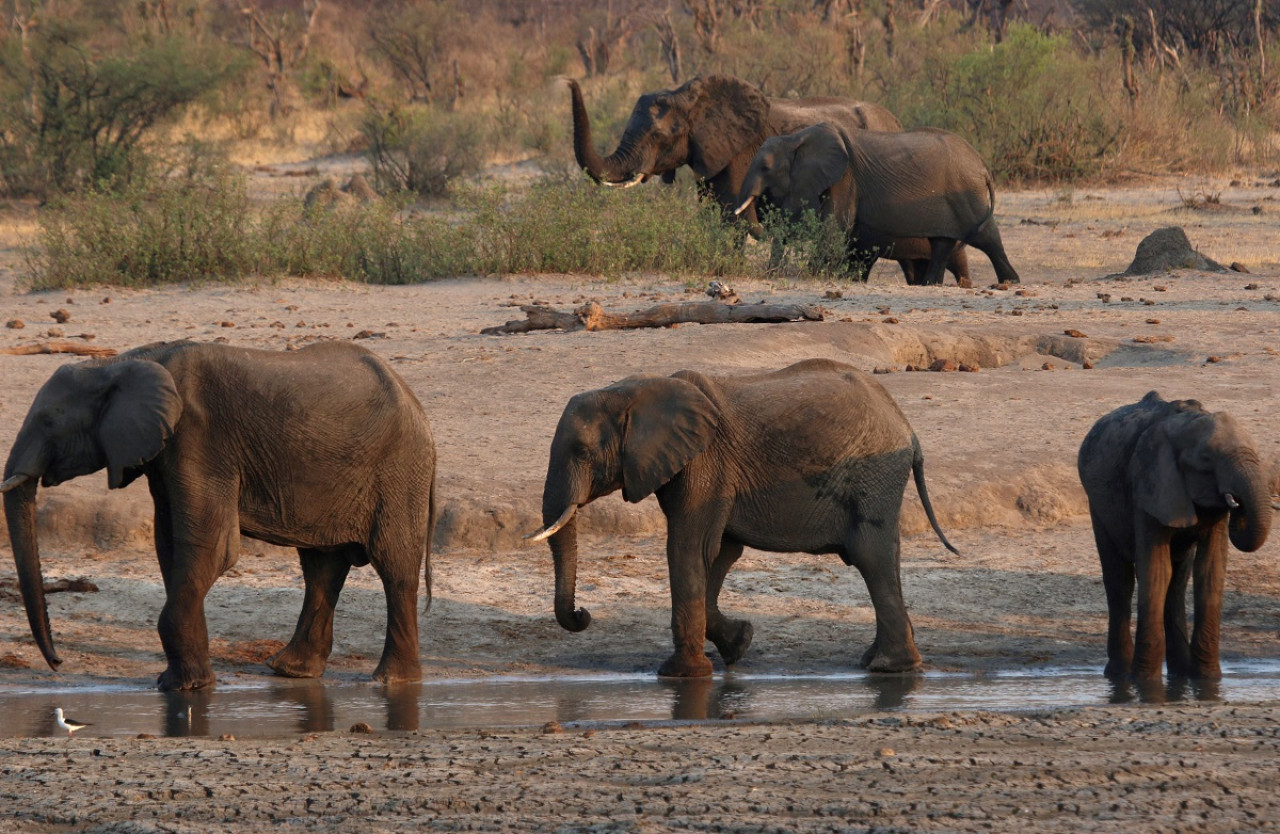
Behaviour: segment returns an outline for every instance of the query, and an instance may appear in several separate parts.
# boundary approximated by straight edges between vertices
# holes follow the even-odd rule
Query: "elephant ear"
[[[172,434],[181,415],[183,406],[173,378],[166,368],[155,362],[146,360],[129,360],[105,367],[109,381],[104,410],[98,425],[98,439],[108,462],[109,487],[115,489],[127,485],[126,471],[152,459],[159,454]]]
[[[645,379],[632,383],[632,397],[623,433],[622,454],[623,498],[629,502],[639,502],[669,481],[708,446],[717,429],[716,409],[710,400],[694,385],[684,380],[665,377]]]
[[[1140,509],[1155,518],[1161,525],[1172,528],[1185,528],[1195,525],[1198,520],[1193,501],[1177,463],[1180,425],[1186,421],[1176,416],[1158,421],[1141,434],[1130,462],[1130,478],[1133,486],[1135,502]]]
[[[839,182],[848,171],[851,160],[844,138],[838,130],[824,123],[804,129],[798,135],[791,162],[791,188],[786,209],[794,211],[810,208],[816,210],[820,204],[821,196]]]
[[[748,161],[765,138],[770,107],[768,99],[753,85],[733,77],[714,75],[690,81],[682,90],[688,96],[690,127],[689,165],[699,177],[706,179],[716,176],[736,157],[745,154]]]

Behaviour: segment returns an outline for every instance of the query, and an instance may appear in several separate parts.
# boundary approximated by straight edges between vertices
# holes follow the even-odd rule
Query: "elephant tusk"
[[[531,543],[535,543],[543,541],[549,538],[563,528],[573,516],[578,508],[576,504],[571,504],[553,524],[543,529],[524,536],[525,540]]]
[[[1227,504],[1229,508],[1234,510],[1240,508],[1240,505],[1236,498],[1230,493],[1226,493],[1224,496]]]
[[[5,493],[23,484],[31,477],[27,474],[19,473],[7,479],[2,483],[0,483],[0,493]]]
[[[636,173],[631,180],[620,182],[612,182],[602,179],[602,183],[607,186],[617,188],[630,188],[644,181],[645,174],[641,173]]]
[[[756,198],[753,196],[747,198],[741,205],[736,208],[734,212],[735,216],[740,215],[749,208]]]

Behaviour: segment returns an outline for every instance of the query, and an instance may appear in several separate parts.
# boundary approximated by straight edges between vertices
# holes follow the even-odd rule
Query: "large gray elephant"
[[[751,162],[764,139],[823,122],[835,124],[848,131],[901,131],[902,125],[890,111],[873,103],[834,97],[794,99],[767,98],[757,87],[733,76],[711,75],[690,80],[678,88],[643,94],[637,101],[616,150],[603,158],[592,143],[590,124],[579,84],[570,79],[576,160],[592,179],[608,185],[630,186],[657,176],[670,183],[679,168],[688,164],[706,191],[730,215]],[[927,241],[895,241],[903,254],[897,259],[909,281],[922,272],[927,264]],[[947,263],[959,282],[968,283],[968,260],[961,246]],[[743,215],[753,229],[759,227],[754,206]],[[875,261],[870,249],[865,254]]]
[[[794,216],[807,209],[833,216],[849,236],[851,257],[857,249],[891,247],[897,239],[922,238],[929,240],[930,257],[920,283],[940,284],[947,259],[960,243],[971,245],[987,254],[1001,283],[1019,282],[1019,276],[1007,259],[994,217],[994,183],[986,164],[972,147],[955,133],[929,128],[902,132],[848,131],[836,124],[824,123],[766,140],[753,158],[738,195],[736,213],[748,212],[761,197]]]
[[[572,397],[563,413],[552,442],[542,505],[544,527],[529,538],[549,541],[555,564],[555,615],[563,628],[579,632],[591,622],[587,610],[575,608],[578,508],[620,488],[624,499],[635,503],[654,493],[666,517],[674,652],[658,671],[665,677],[703,677],[713,670],[703,641],[711,639],[727,665],[741,659],[753,636],[750,622],[727,618],[717,606],[724,577],[746,546],[773,552],[835,553],[859,570],[867,584],[876,615],[875,637],[860,663],[872,671],[897,672],[917,669],[921,663],[902,593],[899,560],[899,517],[906,481],[912,474],[930,522],[945,546],[954,551],[940,530],[926,490],[920,444],[892,397],[867,374],[853,367],[827,360],[808,360],[777,371],[721,378],[683,370],[669,377],[635,377]]]
[[[203,602],[210,587],[240,556],[240,535],[298,549],[305,582],[303,607],[291,642],[267,662],[277,673],[297,677],[321,676],[331,649],[334,608],[351,566],[372,564],[382,580],[387,602],[387,627],[383,655],[372,676],[379,681],[419,679],[417,592],[421,573],[430,598],[430,542],[435,519],[435,447],[427,419],[414,394],[386,363],[368,351],[346,342],[319,343],[294,352],[274,352],[181,341],[147,345],[108,359],[61,366],[38,392],[9,454],[0,486],[22,594],[33,636],[50,667],[58,668],[43,590],[36,524],[37,483],[48,487],[107,468],[109,488],[120,489],[145,474],[153,500],[155,545],[167,597],[157,624],[168,665],[157,680],[161,690],[194,689],[213,683]]]
[[[1085,437],[1078,456],[1079,475],[1088,497],[1095,539],[1101,564],[1109,614],[1106,675],[1113,678],[1160,679],[1163,658],[1172,677],[1220,679],[1219,635],[1228,539],[1239,550],[1252,553],[1266,543],[1272,519],[1268,479],[1253,443],[1242,426],[1226,412],[1209,413],[1195,400],[1165,401],[1153,390],[1137,403],[1121,407],[1100,418]],[[1187,637],[1186,590],[1189,578],[1194,581],[1194,628]],[[1135,579],[1138,591],[1136,645],[1130,630]]]

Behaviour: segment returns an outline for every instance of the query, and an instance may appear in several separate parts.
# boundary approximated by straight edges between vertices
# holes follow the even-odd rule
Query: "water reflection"
[[[935,672],[915,675],[842,674],[807,676],[728,674],[697,680],[661,680],[649,674],[560,677],[503,677],[375,685],[316,680],[269,679],[250,683],[231,681],[203,691],[159,693],[139,683],[58,688],[33,684],[24,687],[0,684],[0,736],[65,736],[54,724],[53,711],[57,706],[93,725],[77,733],[76,738],[131,735],[277,737],[301,733],[343,731],[360,722],[377,731],[409,732],[425,728],[536,725],[555,720],[564,726],[627,721],[694,721],[744,719],[832,719],[882,711],[1014,710],[1104,704],[1147,704],[1194,700],[1280,700],[1280,662],[1249,662],[1227,667],[1223,681],[1109,682],[1097,668],[1044,668],[972,674]]]

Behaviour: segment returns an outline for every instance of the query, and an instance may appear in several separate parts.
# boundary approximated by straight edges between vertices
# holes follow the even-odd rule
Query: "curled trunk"
[[[33,476],[4,492],[4,507],[21,594],[32,634],[42,654],[50,666],[56,669],[62,662],[54,648],[48,616],[39,554],[36,524],[36,498],[38,482]]]
[[[622,146],[608,157],[602,157],[592,144],[591,129],[580,87],[575,80],[568,80],[572,104],[574,150],[577,163],[594,181],[608,184],[634,182],[644,173],[635,164],[631,154],[625,153]]]
[[[1228,529],[1230,539],[1234,547],[1243,552],[1253,552],[1262,547],[1268,537],[1272,519],[1272,510],[1268,485],[1260,466],[1244,467],[1244,476],[1232,494],[1240,506],[1231,509]]]
[[[559,531],[551,537],[549,541],[553,556],[555,575],[555,585],[554,608],[557,621],[565,629],[572,632],[579,632],[588,627],[591,619],[590,613],[585,608],[575,608],[577,557],[577,533],[578,519],[576,515]]]

